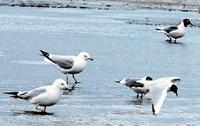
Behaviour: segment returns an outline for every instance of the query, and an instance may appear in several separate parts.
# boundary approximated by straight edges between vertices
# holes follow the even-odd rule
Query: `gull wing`
[[[59,55],[49,54],[49,53],[42,50],[40,50],[41,53],[42,54],[40,55],[45,57],[45,59],[43,59],[49,63],[53,63],[53,64],[58,66],[62,68],[63,69],[68,69],[72,68],[74,62],[74,58],[76,57],[72,56],[65,56]]]
[[[63,56],[50,54],[48,58],[47,59],[49,60],[60,67],[64,69],[68,69],[72,68],[74,61],[74,57],[72,56]]]
[[[157,115],[159,112],[163,104],[165,99],[166,99],[168,87],[167,85],[158,83],[153,83],[149,85],[150,95],[153,102],[152,107],[152,111],[154,115]]]
[[[158,27],[155,29],[158,30],[158,31],[166,34],[170,33],[170,32],[178,29],[178,27],[174,26],[170,26],[172,27],[166,27],[162,28]]]
[[[168,33],[170,33],[170,32],[178,29],[178,27],[174,26],[170,26],[172,27],[167,27],[162,30]]]
[[[126,86],[131,88],[134,87],[144,87],[144,84],[138,82],[137,83],[138,79],[127,79],[126,82],[125,86],[126,84]]]
[[[26,100],[32,99],[32,98],[37,96],[46,92],[46,90],[47,86],[42,86],[44,87],[40,87],[30,91],[19,92],[17,95],[19,97],[23,99],[28,99]]]

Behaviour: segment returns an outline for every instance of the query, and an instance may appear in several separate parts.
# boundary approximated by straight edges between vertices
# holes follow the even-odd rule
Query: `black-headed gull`
[[[149,90],[148,88],[145,84],[138,82],[141,80],[151,81],[154,79],[150,78],[152,77],[146,76],[140,79],[130,79],[126,78],[119,80],[115,80],[115,82],[119,83],[128,87],[136,93],[137,93],[137,98],[139,98],[139,93],[140,95],[141,100],[144,94],[145,96],[146,92],[147,94]]]
[[[176,43],[176,39],[180,38],[184,36],[186,32],[186,27],[189,25],[193,25],[190,21],[189,19],[184,19],[178,26],[174,26],[162,28],[156,28],[156,30],[160,31],[158,32],[164,33],[170,40],[169,39],[170,44],[172,42],[172,38],[175,39],[174,43],[175,42]]]
[[[152,107],[152,111],[154,115],[157,115],[159,113],[162,106],[167,95],[167,92],[174,92],[178,97],[178,92],[177,94],[178,89],[177,84],[179,84],[180,80],[180,78],[178,77],[163,77],[165,78],[160,78],[155,80],[149,81],[143,80],[145,79],[138,81],[141,83],[142,83],[148,87],[150,96],[152,101],[153,101]]]
[[[71,88],[67,85],[65,81],[61,79],[56,79],[53,83],[52,85],[45,86],[39,87],[35,89],[29,91],[25,91],[9,92],[4,92],[4,94],[9,94],[11,97],[23,99],[28,101],[32,104],[34,104],[36,105],[36,109],[40,110],[45,113],[47,105],[48,106],[51,106],[57,103],[60,99],[63,93],[63,90],[70,90]],[[37,107],[41,106],[45,108],[42,110]]]
[[[51,54],[42,50],[40,50],[42,56],[44,56],[44,61],[48,61],[47,62],[52,64],[58,67],[61,71],[63,73],[67,75],[66,80],[67,84],[68,82],[68,74],[72,74],[72,76],[75,81],[75,83],[79,83],[78,82],[74,76],[74,75],[79,73],[83,71],[86,67],[87,65],[87,61],[89,60],[93,61],[93,60],[87,52],[82,52],[77,55],[78,56],[73,56],[57,55]]]

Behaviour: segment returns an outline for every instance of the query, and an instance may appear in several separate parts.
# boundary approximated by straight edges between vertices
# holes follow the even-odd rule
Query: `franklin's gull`
[[[184,36],[186,32],[186,27],[189,25],[193,25],[190,21],[189,19],[184,19],[178,26],[174,26],[162,28],[157,28],[155,29],[162,33],[164,33],[169,39],[170,44],[172,42],[172,38],[175,39],[174,43],[175,42],[176,43],[176,39],[180,38]]]
[[[140,80],[151,81],[154,79],[150,78],[152,77],[146,76],[140,79],[131,79],[125,78],[121,80],[115,80],[115,82],[119,83],[128,87],[136,93],[137,93],[137,98],[139,98],[139,93],[140,95],[141,100],[143,96],[144,95],[149,92],[149,91],[148,87],[144,84],[140,82]]]

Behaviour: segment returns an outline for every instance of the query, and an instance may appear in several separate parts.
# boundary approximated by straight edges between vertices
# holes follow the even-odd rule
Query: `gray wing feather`
[[[54,61],[54,63],[58,65],[60,67],[64,69],[68,69],[72,68],[73,64],[73,62],[67,61]]]
[[[126,82],[126,86],[131,87],[129,88],[136,87],[144,87],[144,84],[140,83],[138,83],[136,79],[127,79]]]
[[[41,94],[46,92],[46,88],[44,87],[39,87],[41,88],[36,88],[36,89],[29,91],[21,92],[17,95],[24,99],[32,99],[32,98],[37,96]]]
[[[74,61],[73,56],[62,56],[50,54],[49,59],[54,63],[60,67],[64,69],[68,69],[72,68]]]
[[[178,29],[178,27],[174,26],[170,27],[168,27],[163,29],[163,31],[166,31],[167,33],[171,33],[170,32]]]

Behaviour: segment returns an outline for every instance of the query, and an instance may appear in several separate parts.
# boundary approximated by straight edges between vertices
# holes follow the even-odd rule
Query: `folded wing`
[[[47,61],[49,63],[53,63],[53,64],[58,66],[63,69],[68,69],[72,68],[74,61],[74,56],[65,56],[50,54],[44,51],[40,50],[41,54],[41,55],[45,57],[45,61]]]
[[[34,98],[32,97],[37,97],[37,96],[42,94],[46,92],[46,87],[41,87],[34,89],[35,90],[20,92],[18,93],[17,96],[23,99],[24,99],[28,100]]]
[[[62,56],[50,54],[49,58],[51,59],[53,63],[54,63],[60,67],[64,69],[68,69],[72,68],[74,61],[73,57],[71,56]]]

